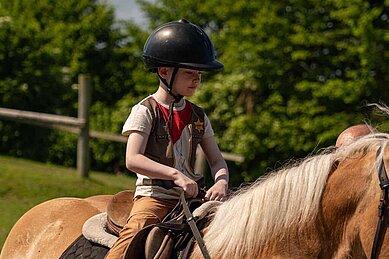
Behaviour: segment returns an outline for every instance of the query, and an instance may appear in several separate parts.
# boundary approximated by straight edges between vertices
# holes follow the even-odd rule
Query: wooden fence
[[[92,137],[117,142],[126,143],[127,137],[115,134],[90,130],[89,121],[89,115],[91,100],[91,79],[89,75],[84,74],[80,74],[78,78],[78,118],[72,117],[35,112],[12,109],[4,108],[0,108],[0,119],[10,120],[28,124],[62,130],[78,134],[77,155],[77,173],[79,177],[88,177],[90,160],[89,153],[89,138]],[[204,153],[202,151],[200,147],[197,152],[196,166],[196,171],[203,172],[205,171],[207,165]],[[231,161],[240,162],[244,161],[244,157],[234,154],[222,152],[224,159]]]

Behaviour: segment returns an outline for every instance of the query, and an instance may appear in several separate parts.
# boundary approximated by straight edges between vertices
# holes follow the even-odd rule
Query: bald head
[[[343,131],[338,137],[336,143],[336,147],[340,147],[340,146],[349,144],[355,139],[374,132],[376,131],[373,128],[369,126],[364,124],[359,124],[361,125],[355,125],[348,128]]]

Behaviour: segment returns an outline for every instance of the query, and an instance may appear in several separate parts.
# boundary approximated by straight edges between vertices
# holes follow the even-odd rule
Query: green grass
[[[59,197],[87,197],[102,194],[113,194],[125,189],[134,189],[135,185],[135,177],[123,176],[98,172],[90,172],[88,179],[82,179],[78,177],[75,169],[40,163],[27,160],[3,156],[0,156],[0,247],[2,247],[8,233],[17,220],[27,211],[34,206],[47,200]]]

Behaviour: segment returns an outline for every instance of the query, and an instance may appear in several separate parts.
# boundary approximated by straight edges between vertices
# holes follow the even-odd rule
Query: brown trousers
[[[166,215],[174,208],[178,201],[179,200],[163,200],[150,197],[135,197],[134,200],[132,209],[126,224],[120,232],[119,234],[119,238],[113,246],[108,253],[106,257],[108,259],[119,259],[124,258],[127,248],[130,243],[137,232],[143,228],[149,225],[161,222]]]

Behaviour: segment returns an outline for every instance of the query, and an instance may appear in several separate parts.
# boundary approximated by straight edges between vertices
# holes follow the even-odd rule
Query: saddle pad
[[[93,243],[94,243],[111,248],[116,241],[117,241],[118,237],[109,233],[106,231],[107,221],[107,214],[108,213],[104,212],[93,216],[87,220],[85,222],[82,229],[82,233],[84,237]]]
[[[86,239],[85,237],[81,235],[81,236],[74,241],[64,252],[60,257],[60,259],[71,259],[75,258],[92,259],[104,259],[109,250],[109,248],[103,246],[95,243],[93,243]]]

